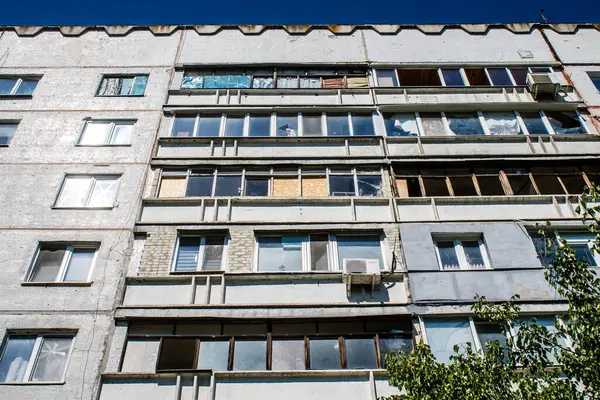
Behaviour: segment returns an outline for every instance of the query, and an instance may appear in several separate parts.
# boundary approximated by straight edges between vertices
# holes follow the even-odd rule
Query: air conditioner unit
[[[375,286],[381,282],[381,273],[378,259],[355,259],[343,258],[343,281],[348,287],[351,285],[370,285]]]
[[[553,97],[557,95],[561,88],[561,84],[558,78],[555,74],[551,73],[528,73],[526,82],[528,87],[534,98],[536,98],[539,96],[546,96]]]

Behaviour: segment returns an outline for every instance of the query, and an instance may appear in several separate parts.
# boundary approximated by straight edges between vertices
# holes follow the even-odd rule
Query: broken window
[[[433,354],[439,362],[450,363],[450,356],[455,355],[454,346],[457,344],[460,350],[464,350],[468,342],[473,345],[474,341],[468,318],[423,318],[428,343]]]
[[[278,114],[276,117],[276,136],[282,136],[293,137],[298,136],[299,129],[298,128],[298,116],[294,114],[288,114],[290,115],[282,114]]]
[[[177,137],[190,137],[194,136],[194,130],[196,118],[194,117],[176,117],[174,121],[173,127],[172,136]]]
[[[10,123],[0,122],[0,146],[3,145],[8,145],[12,138],[17,128],[18,124],[16,123]]]
[[[329,136],[350,136],[350,128],[348,116],[347,114],[326,114],[327,134]]]
[[[444,80],[445,86],[466,86],[462,76],[460,69],[456,68],[457,69],[441,69],[442,76]]]
[[[321,115],[308,115],[302,114],[303,130],[303,136],[323,136],[323,131],[321,119]]]
[[[107,76],[103,77],[102,81],[97,94],[99,96],[144,96],[146,86],[148,79],[148,75],[140,75],[138,76],[119,76],[113,77]]]
[[[358,196],[377,197],[382,196],[382,183],[380,175],[365,175],[357,174]]]
[[[72,246],[48,244],[42,244],[37,253],[31,270],[28,277],[28,282],[85,282],[89,281],[89,277],[97,251],[97,245],[86,246],[82,245]]]
[[[500,179],[498,172],[491,173],[486,171],[481,171],[475,170],[476,177],[480,191],[481,195],[486,196],[499,196],[506,195]]]
[[[560,178],[568,193],[571,194],[582,194],[587,184],[581,173],[575,174],[561,174]]]
[[[353,132],[353,136],[370,136],[375,135],[373,120],[372,114],[364,114],[352,113],[351,116]]]
[[[260,115],[250,114],[249,132],[249,136],[270,136],[271,120],[271,116],[267,114],[268,115]]]
[[[252,86],[253,88],[266,89],[270,89],[275,88],[275,82],[273,78],[271,77],[253,77]]]
[[[424,196],[422,195],[418,177],[408,177],[404,178],[396,178],[398,193],[400,198],[415,197],[419,197]]]
[[[261,272],[279,272],[302,271],[302,236],[290,235],[283,236],[258,236],[258,259],[257,270]]]
[[[385,369],[385,356],[391,352],[395,352],[400,351],[406,354],[410,353],[412,349],[412,340],[409,338],[398,336],[382,337],[380,336],[379,340],[381,359],[381,366]]]
[[[447,113],[446,115],[450,129],[454,134],[459,135],[484,135],[484,132],[478,116],[476,113]]]
[[[432,87],[441,86],[441,83],[437,69],[398,69],[397,71],[401,87]]]
[[[395,70],[392,69],[388,70],[381,70],[376,70],[377,82],[379,87],[397,87],[398,83]]]
[[[414,113],[398,113],[396,114],[384,114],[384,119],[386,130],[387,136],[418,136],[419,132],[418,127]]]
[[[6,383],[15,382],[51,382],[56,383],[64,381],[64,376],[73,340],[73,336],[43,335],[14,335],[10,334],[7,339],[1,352],[0,365],[0,382]]]
[[[0,78],[0,96],[26,96],[32,95],[38,83],[39,78],[32,78],[8,77]]]
[[[163,338],[160,354],[156,367],[156,371],[175,370],[188,370],[195,369],[196,339],[170,338]]]
[[[119,177],[111,176],[66,176],[62,186],[61,191],[56,203],[56,207],[64,208],[109,207],[113,207],[119,181]]]
[[[491,135],[496,135],[500,136],[505,135],[517,135],[522,134],[521,128],[519,123],[514,113],[510,112],[486,112],[484,114],[485,120],[487,124]]]
[[[512,86],[514,85],[509,74],[508,70],[505,68],[487,68],[487,71],[490,77],[491,81],[494,86]]]
[[[490,83],[483,68],[465,68],[464,71],[470,86],[489,86]]]
[[[226,118],[225,129],[225,136],[230,137],[239,137],[244,135],[244,120],[245,120],[244,116],[229,116],[229,114]]]
[[[251,76],[247,75],[206,75],[204,78],[204,88],[211,89],[242,89],[251,87]]]
[[[446,135],[443,122],[440,113],[420,113],[420,117],[422,125],[424,130],[423,134],[426,136],[442,136]]]
[[[200,115],[198,119],[198,127],[197,136],[202,137],[215,137],[220,135],[221,116]]]
[[[535,173],[535,171],[532,175],[540,194],[565,194],[565,191],[560,182],[556,174],[549,174]]]
[[[576,113],[577,112],[545,112],[546,115],[555,133],[560,134],[579,134],[586,133],[586,131]]]
[[[524,123],[527,130],[530,135],[544,134],[548,134],[548,131],[539,113],[537,112],[521,112],[520,115]]]
[[[116,122],[102,121],[88,121],[85,126],[79,141],[79,145],[123,145],[130,144],[133,131],[134,121],[120,121]]]
[[[224,270],[223,264],[226,236],[223,234],[217,234],[198,237],[193,237],[183,236],[178,239],[177,255],[174,261],[173,270],[177,272],[202,271],[213,270]]]

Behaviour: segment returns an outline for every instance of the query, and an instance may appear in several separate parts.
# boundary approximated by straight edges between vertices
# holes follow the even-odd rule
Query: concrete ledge
[[[21,282],[21,286],[32,287],[84,287],[93,285],[93,280],[89,282]]]

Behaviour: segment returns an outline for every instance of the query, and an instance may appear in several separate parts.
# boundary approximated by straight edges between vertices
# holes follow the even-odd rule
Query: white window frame
[[[28,361],[26,369],[22,381],[14,382],[0,382],[0,385],[20,383],[43,383],[47,384],[52,383],[64,383],[71,356],[73,352],[73,343],[75,338],[75,334],[67,334],[57,333],[55,334],[50,332],[48,333],[37,333],[32,352]],[[38,358],[45,338],[70,338],[71,340],[69,351],[66,358],[65,365],[61,379],[58,381],[32,381],[34,369],[38,362]],[[9,342],[11,337],[28,336],[35,336],[31,335],[15,333],[10,333],[4,342],[3,346],[0,350],[0,356],[4,356],[4,351]]]
[[[94,209],[110,209],[114,208],[120,186],[121,175],[114,175],[110,174],[102,175],[89,175],[71,174],[67,174],[63,179],[58,195],[54,204],[54,208],[79,209],[83,209],[87,208]],[[83,206],[59,206],[58,204],[64,191],[65,184],[70,177],[84,177],[90,179],[91,181],[86,194],[85,203]],[[100,180],[116,180],[116,187],[111,205],[101,206],[89,206],[90,200],[96,184]]]
[[[254,235],[254,243],[253,272],[258,273],[317,273],[343,272],[339,266],[338,241],[338,237],[350,237],[374,235],[379,236],[380,249],[382,256],[383,265],[381,269],[382,272],[389,270],[386,252],[387,248],[387,239],[383,233],[357,232],[350,234],[339,234],[315,231],[315,232],[282,232],[267,232]],[[302,242],[301,252],[302,256],[302,267],[301,271],[295,271],[277,272],[269,271],[267,272],[259,270],[259,238],[268,237],[283,237],[287,235],[302,236]],[[311,270],[311,266],[312,262],[310,248],[311,243],[310,238],[311,235],[328,235],[328,241],[327,247],[328,257],[328,271],[315,271]]]
[[[588,76],[592,85],[595,89],[597,94],[600,93],[600,71],[586,71],[586,73]],[[598,86],[597,88],[595,82],[593,81],[598,80]]]
[[[178,235],[175,245],[171,265],[170,272],[175,273],[191,273],[195,271],[177,271],[176,266],[178,258],[179,247],[181,238],[200,238],[200,242],[199,251],[196,256],[196,272],[217,272],[214,270],[203,270],[201,263],[204,259],[204,255],[207,236],[220,235],[223,233],[204,233],[199,235],[189,234],[182,234]],[[224,233],[223,250],[221,258],[221,268],[217,271],[222,271],[226,272],[228,263],[228,257],[229,235],[228,233]]]
[[[592,249],[594,242],[594,237],[592,234],[584,233],[577,233],[575,232],[570,234],[563,231],[562,234],[566,236],[564,237],[561,236],[561,232],[557,232],[556,235],[557,238],[562,239],[566,241],[568,245],[579,245],[583,244],[587,245],[590,250],[592,256],[596,261],[597,266],[600,267],[600,255],[592,253]],[[560,245],[560,241],[558,244]]]
[[[134,134],[135,128],[135,123],[138,121],[132,120],[95,120],[91,119],[86,121],[80,134],[77,143],[78,146],[90,147],[109,146],[130,146]],[[92,144],[82,144],[81,142],[85,134],[86,130],[90,124],[108,124],[107,133],[104,139],[104,143]],[[132,126],[131,137],[129,143],[122,144],[118,144],[112,143],[117,126],[126,126],[128,125]]]
[[[473,340],[472,344],[475,350],[479,352],[483,352],[483,344],[480,339],[477,331],[476,324],[472,316],[459,315],[446,315],[442,316],[434,315],[418,315],[419,326],[421,330],[422,334],[423,342],[429,345],[429,340],[427,336],[426,325],[424,320],[428,318],[437,319],[466,319],[468,320],[471,333]],[[507,330],[507,334],[514,335],[511,329]]]
[[[484,70],[490,86],[498,86],[494,84],[488,69],[504,69],[508,75],[509,78],[512,84],[512,86],[517,86],[517,85],[513,76],[509,68],[507,67],[485,67]]]
[[[484,242],[482,238],[458,237],[460,238],[436,238],[434,241],[434,245],[440,271],[456,271],[452,269],[444,269],[438,246],[438,242],[443,241],[451,241],[453,242],[459,265],[459,270],[470,270],[474,271],[481,270],[492,269],[488,253]],[[472,241],[477,240],[479,244],[479,248],[484,262],[484,268],[472,268],[468,265],[466,255],[461,241]]]
[[[470,84],[467,77],[465,71],[464,73],[464,68],[460,67],[445,66],[443,67],[438,67],[437,69],[440,80],[442,87],[449,87],[453,88],[468,87],[470,86]],[[447,85],[443,75],[443,70],[456,70],[454,69],[458,69],[460,75],[462,80],[463,80],[463,86],[449,86]]]
[[[32,96],[32,94],[22,94],[17,95],[17,93],[16,93],[23,82],[25,80],[36,80],[36,89],[37,87],[37,83],[39,83],[40,78],[32,77],[26,77],[6,76],[0,76],[0,79],[8,79],[6,80],[14,79],[17,81],[13,87],[10,93],[1,95],[2,96]]]
[[[53,282],[65,282],[64,279],[69,268],[72,257],[73,251],[77,249],[87,249],[94,250],[94,255],[90,264],[87,278],[84,282],[90,282],[91,278],[97,259],[99,251],[99,246],[91,244],[83,244],[79,245],[74,245],[66,246],[64,255],[59,269]],[[35,270],[36,265],[41,253],[44,249],[42,244],[38,244],[35,255],[33,259],[25,280],[27,282],[33,282],[31,279]]]
[[[384,67],[380,68],[374,67],[376,68],[372,68],[373,71],[375,87],[386,88],[390,88],[390,87],[385,86],[381,86],[379,85],[378,76],[378,71],[381,70],[393,70],[397,85],[395,86],[391,86],[391,88],[397,88],[402,86],[401,85],[397,70],[397,68],[386,68]]]

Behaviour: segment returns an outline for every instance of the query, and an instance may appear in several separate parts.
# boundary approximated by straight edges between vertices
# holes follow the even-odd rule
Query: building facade
[[[551,222],[580,255],[597,264],[574,208],[585,185],[600,181],[600,31],[592,25],[521,25],[327,26],[13,27],[0,30],[0,147],[2,170],[0,234],[6,244],[0,252],[3,271],[0,304],[0,397],[14,399],[148,399],[328,398],[375,399],[395,392],[387,383],[383,356],[391,349],[410,349],[415,341],[427,342],[440,360],[446,360],[455,344],[470,342],[479,349],[487,338],[498,338],[498,327],[472,319],[471,306],[476,293],[498,302],[519,293],[525,317],[533,314],[544,324],[567,306],[544,280],[542,267],[548,260],[536,235],[536,223]]]

